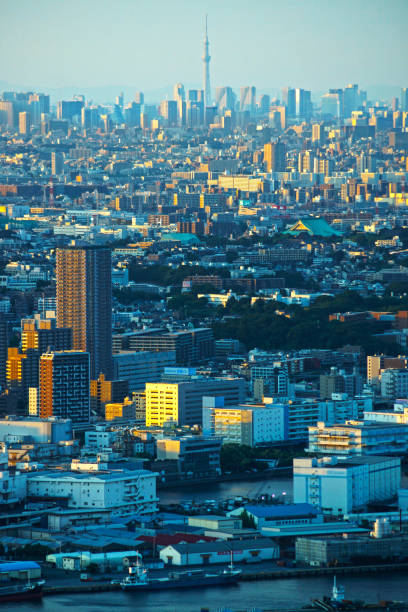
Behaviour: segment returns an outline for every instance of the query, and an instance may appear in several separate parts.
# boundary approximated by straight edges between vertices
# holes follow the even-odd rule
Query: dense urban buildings
[[[172,85],[152,94],[139,84],[131,91],[124,87],[105,97],[82,92],[2,91],[0,103],[0,459],[2,524],[0,550],[7,561],[31,557],[54,564],[56,576],[97,572],[113,591],[117,581],[109,572],[124,571],[144,557],[154,573],[159,564],[185,566],[235,562],[268,563],[268,570],[288,572],[295,563],[302,567],[391,562],[407,558],[408,493],[403,478],[408,448],[408,98],[406,83],[393,96],[337,78],[320,92],[289,79],[262,89],[252,75],[210,84],[210,29],[206,19],[200,84],[188,85],[176,74]],[[225,500],[213,484],[226,486]]]

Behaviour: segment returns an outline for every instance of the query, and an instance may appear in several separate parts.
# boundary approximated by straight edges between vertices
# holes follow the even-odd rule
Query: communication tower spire
[[[209,66],[211,58],[209,54],[208,25],[207,23],[208,17],[206,14],[205,27],[204,52],[202,58],[204,70],[204,101],[206,107],[211,106],[211,98],[210,75]]]

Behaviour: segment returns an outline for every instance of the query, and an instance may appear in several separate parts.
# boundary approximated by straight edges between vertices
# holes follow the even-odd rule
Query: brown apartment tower
[[[72,349],[78,351],[88,351],[90,356],[90,373],[91,379],[97,379],[102,372],[108,380],[112,378],[112,331],[111,252],[109,248],[103,247],[86,246],[86,247],[57,248],[56,261],[57,327],[72,329]]]

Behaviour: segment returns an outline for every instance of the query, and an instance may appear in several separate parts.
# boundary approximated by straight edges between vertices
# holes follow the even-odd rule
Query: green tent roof
[[[341,232],[335,229],[330,225],[322,218],[304,218],[299,220],[283,233],[297,236],[302,233],[305,232],[313,236],[326,237],[337,236],[341,236]]]
[[[179,241],[183,244],[198,244],[201,242],[196,235],[189,233],[168,232],[170,233],[163,234],[161,238],[162,241]]]

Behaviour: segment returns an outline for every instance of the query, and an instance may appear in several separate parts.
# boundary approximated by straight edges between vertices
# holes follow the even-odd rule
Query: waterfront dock
[[[389,572],[399,572],[408,570],[408,563],[395,563],[391,564],[383,564],[360,566],[326,567],[320,568],[280,568],[276,570],[243,572],[240,578],[241,582],[272,580],[278,579],[305,578],[330,575],[344,575],[371,574]],[[49,586],[45,585],[43,589],[43,594],[47,596],[66,593],[93,593],[119,590],[120,586],[118,582],[94,581],[76,584],[61,584]]]

